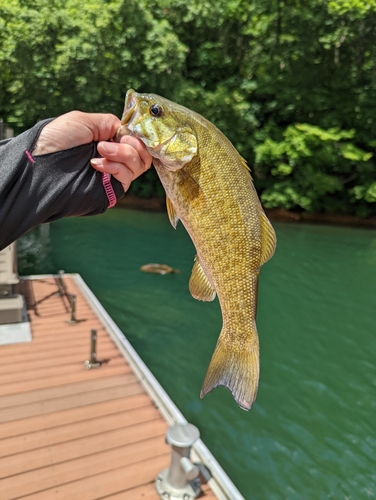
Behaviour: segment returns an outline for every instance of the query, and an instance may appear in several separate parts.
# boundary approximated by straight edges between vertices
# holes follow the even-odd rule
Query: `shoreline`
[[[355,216],[335,214],[326,214],[304,213],[290,212],[283,209],[265,209],[266,214],[271,221],[281,222],[318,224],[340,226],[358,227],[376,229],[376,216],[369,219],[363,219]],[[128,194],[118,201],[117,206],[122,208],[126,208],[147,211],[166,212],[166,205],[165,198],[141,198]]]

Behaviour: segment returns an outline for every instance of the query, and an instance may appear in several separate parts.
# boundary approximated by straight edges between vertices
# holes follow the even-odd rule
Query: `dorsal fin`
[[[247,163],[246,159],[240,155],[242,165],[250,172],[250,168]]]
[[[261,212],[261,265],[267,262],[273,255],[275,251],[276,245],[276,235],[274,230],[270,222],[264,212]]]
[[[189,289],[191,294],[195,299],[205,301],[213,301],[216,295],[216,293],[205,274],[204,270],[202,269],[201,265],[197,256],[196,255],[191,277],[189,283]]]
[[[171,223],[174,228],[175,229],[176,229],[179,219],[172,204],[172,203],[168,197],[166,197],[166,204],[168,216]]]

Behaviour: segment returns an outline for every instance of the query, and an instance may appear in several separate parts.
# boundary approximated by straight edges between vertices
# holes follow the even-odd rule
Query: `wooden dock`
[[[25,281],[20,291],[26,296],[33,342],[0,346],[0,500],[28,499],[43,500],[88,500],[101,499],[158,500],[154,482],[158,473],[169,465],[170,449],[164,442],[168,425],[157,409],[95,312],[71,276],[63,279],[69,293],[77,296],[77,323],[69,325],[70,309],[67,295],[58,295],[57,279],[53,277],[43,277]],[[98,359],[103,362],[100,369],[87,370],[83,362],[89,358],[91,328],[98,331]],[[209,500],[217,498],[208,485],[204,485],[201,498]]]

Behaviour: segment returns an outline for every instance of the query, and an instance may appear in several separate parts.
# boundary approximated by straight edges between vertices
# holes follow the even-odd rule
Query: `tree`
[[[123,98],[129,87],[141,88],[149,81],[153,81],[155,86],[167,90],[173,86],[184,60],[185,47],[181,43],[165,21],[153,18],[143,2],[135,1],[105,0],[80,3],[73,0],[64,1],[36,0],[7,0],[0,3],[0,26],[1,116],[18,131],[28,127],[41,118],[57,115],[75,108],[87,111],[100,111],[121,114]]]
[[[370,203],[376,202],[374,172],[374,165],[370,160],[373,154],[361,150],[350,141],[355,135],[355,130],[345,131],[334,128],[327,130],[307,124],[298,124],[287,127],[283,134],[283,141],[277,142],[269,138],[256,147],[255,169],[260,179],[267,181],[261,196],[265,208],[281,208],[305,210],[312,212],[326,212],[345,213],[349,211],[349,204],[356,204],[356,214],[364,217],[372,214]],[[270,183],[272,177],[276,180]]]
[[[265,202],[291,209],[328,211],[332,210],[371,216],[375,211],[374,191],[376,140],[376,0],[302,1],[232,0],[90,0],[82,4],[74,0],[0,0],[0,116],[20,131],[42,118],[56,115],[74,108],[86,111],[101,111],[121,114],[124,95],[128,88],[161,94],[203,114],[225,133],[252,167],[255,161],[263,177],[254,179]],[[281,196],[281,180],[274,170],[283,160],[270,156],[268,168],[260,155],[267,145],[290,144],[295,133],[312,150],[313,158],[301,157],[291,173],[283,176],[283,186],[300,193],[299,198]],[[307,186],[299,172],[307,169],[308,161],[315,174],[324,173],[339,180],[343,189],[326,188],[309,203],[301,202]],[[149,196],[160,189],[154,173],[150,173],[131,187],[135,193]],[[349,159],[338,153],[345,141],[369,159]],[[332,133],[343,135],[338,139],[327,142],[321,138]],[[324,158],[331,163],[321,165]]]

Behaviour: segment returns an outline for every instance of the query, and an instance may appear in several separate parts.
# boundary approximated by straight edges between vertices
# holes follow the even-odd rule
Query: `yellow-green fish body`
[[[192,295],[199,300],[211,301],[218,295],[223,317],[223,327],[203,384],[201,398],[220,384],[229,388],[238,404],[244,409],[250,409],[256,396],[259,376],[259,343],[255,320],[256,316],[258,275],[261,267],[274,253],[276,241],[274,230],[263,211],[244,160],[228,140],[214,125],[193,111],[153,94],[138,94],[131,90],[127,94],[121,129],[117,135],[133,134],[145,143],[154,159],[154,164],[166,192],[169,217],[175,228],[179,218],[188,232],[196,248],[197,253],[189,285]]]

